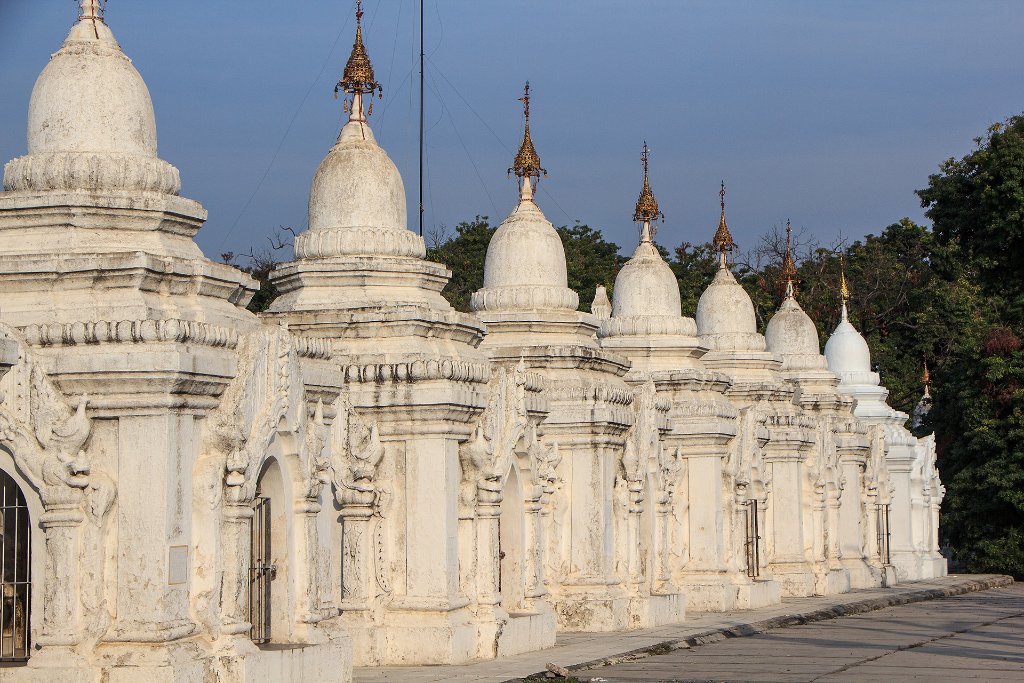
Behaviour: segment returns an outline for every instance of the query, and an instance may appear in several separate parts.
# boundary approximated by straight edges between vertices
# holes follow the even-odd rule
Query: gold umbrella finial
[[[664,217],[659,208],[658,203],[649,184],[649,164],[650,150],[645,140],[641,157],[643,167],[643,186],[636,205],[633,220],[642,224],[640,242],[651,242],[656,233],[656,228],[650,223]]]
[[[921,379],[922,383],[924,386],[924,398],[930,398],[930,386],[931,382],[929,369],[927,361],[927,357],[926,354],[923,358],[923,371]]]
[[[796,284],[798,281],[798,272],[795,266],[792,254],[792,235],[791,222],[787,218],[786,231],[786,249],[781,270],[781,274],[782,280],[785,285],[785,294],[786,298],[794,297],[796,292]]]
[[[726,187],[723,180],[721,183],[720,196],[721,212],[719,224],[713,239],[713,243],[720,256],[720,267],[727,267],[728,254],[737,248],[727,224],[725,214],[725,205]]]
[[[841,277],[840,286],[840,290],[842,309],[842,320],[848,320],[848,303],[852,297],[845,276],[845,259],[843,254],[840,254],[840,273]]]
[[[373,67],[363,42],[361,20],[363,15],[362,0],[357,0],[356,7],[357,28],[353,48],[344,70],[342,79],[335,85],[335,96],[342,91],[352,96],[351,105],[347,99],[344,106],[345,110],[350,112],[350,121],[365,121],[362,109],[362,101],[364,96],[376,93],[381,99],[383,90],[381,84],[376,80]],[[373,107],[371,102],[366,116],[372,115]]]
[[[541,175],[547,176],[547,172],[541,165],[540,158],[533,143],[530,131],[530,85],[528,80],[524,87],[524,95],[517,100],[523,103],[525,124],[523,140],[514,160],[514,166],[508,169],[509,174],[522,179],[521,200],[532,199],[535,184],[531,179],[536,178],[538,183]]]

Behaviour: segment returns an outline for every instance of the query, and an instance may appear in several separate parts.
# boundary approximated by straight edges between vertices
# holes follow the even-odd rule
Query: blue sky
[[[658,239],[667,246],[709,240],[718,221],[718,181],[727,181],[729,222],[742,248],[752,247],[762,233],[786,220],[825,243],[878,231],[904,216],[923,219],[915,194],[943,159],[966,153],[989,124],[1024,110],[1024,3],[1019,0],[559,0],[426,0],[428,169],[426,228],[455,225],[480,213],[499,221],[515,204],[515,185],[505,174],[521,135],[520,89],[527,78],[533,86],[533,136],[549,175],[537,200],[556,226],[580,219],[628,249],[636,240],[631,214],[640,186],[639,152],[644,139],[650,144],[652,185],[667,217]],[[303,229],[311,176],[336,136],[343,114],[332,92],[353,42],[352,0],[109,0],[107,21],[149,85],[157,110],[161,156],[182,170],[183,194],[203,202],[211,217],[197,239],[208,256],[262,245],[279,224]],[[417,199],[417,0],[365,0],[365,41],[386,94],[370,122],[405,178],[414,229]],[[76,17],[75,0],[0,0],[0,160],[24,154],[26,110],[32,84]]]

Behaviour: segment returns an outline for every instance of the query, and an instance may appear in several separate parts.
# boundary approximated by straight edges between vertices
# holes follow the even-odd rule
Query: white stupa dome
[[[32,93],[28,115],[28,155],[9,162],[5,169],[4,189],[8,191],[73,190],[101,191],[108,190],[156,191],[176,195],[180,189],[179,173],[175,168],[157,158],[157,136],[154,109],[147,86],[104,22],[98,3],[87,1],[83,3],[82,16],[39,76]]]
[[[764,351],[764,338],[757,333],[756,318],[752,302],[749,296],[729,269],[723,265],[718,270],[712,282],[699,299],[696,314],[697,329],[703,345],[713,350],[747,350]]]
[[[484,287],[472,296],[471,306],[475,310],[501,310],[562,309],[575,310],[578,305],[578,295],[568,288],[566,264],[563,245],[557,232],[531,198],[523,198],[515,209],[503,222],[492,237],[487,250],[484,274]]]
[[[489,242],[485,261],[484,286],[472,295],[470,305],[476,311],[577,310],[579,295],[568,287],[566,260],[560,236],[534,201],[534,179],[545,173],[531,138],[529,119],[529,87],[528,83],[524,97],[525,123],[523,139],[511,170],[520,180],[520,197],[518,205],[499,227]]]
[[[823,369],[827,363],[821,353],[820,342],[816,326],[812,320],[799,305],[794,296],[790,295],[785,298],[779,309],[767,324],[765,335],[767,350],[782,358],[784,370],[796,370]]]
[[[362,39],[361,12],[357,12],[357,24],[354,44],[342,78],[337,87],[353,97],[345,102],[350,112],[349,122],[342,128],[336,143],[322,161],[312,182],[308,210],[308,228],[295,239],[295,254],[298,259],[325,258],[349,256],[425,257],[425,247],[423,238],[407,229],[407,208],[404,184],[396,166],[377,142],[367,120],[375,93],[382,92]],[[368,102],[369,110],[363,111]]]
[[[873,375],[871,368],[870,350],[867,343],[863,337],[849,321],[844,303],[841,321],[826,343],[824,352],[829,369],[838,374],[847,383],[846,379],[852,379],[857,376]]]
[[[768,350],[779,355],[821,355],[820,342],[815,324],[799,305],[794,297],[789,296],[783,302],[779,309],[767,324],[765,335]]]
[[[622,317],[643,315],[681,317],[681,304],[678,280],[668,264],[664,261],[654,245],[649,241],[644,241],[639,244],[632,257],[622,268],[616,278],[613,292],[612,313],[613,317]]]
[[[372,131],[365,120],[351,120],[343,128],[336,143],[319,166],[312,184],[309,201],[308,230],[298,236],[295,247],[297,258],[318,258],[347,255],[374,255],[424,257],[425,248],[422,238],[407,229],[407,207],[404,183],[396,166],[376,141]]]

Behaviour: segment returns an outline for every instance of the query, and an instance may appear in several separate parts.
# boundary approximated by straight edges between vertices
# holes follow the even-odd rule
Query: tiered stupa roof
[[[541,176],[545,174],[530,133],[530,95],[528,82],[523,95],[525,126],[523,140],[510,173],[519,178],[519,203],[499,227],[489,243],[485,262],[484,287],[472,295],[471,306],[475,311],[577,310],[579,295],[569,288],[564,250],[560,237],[534,200],[534,192]]]
[[[31,98],[28,117],[28,155],[7,162],[3,186],[6,191],[36,191],[61,190],[155,192],[175,195],[181,190],[178,170],[158,158],[155,113],[148,88],[129,58],[125,55],[105,21],[100,0],[81,0],[79,19],[37,80]]]
[[[751,299],[730,270],[728,263],[728,253],[736,248],[725,219],[725,189],[724,181],[720,192],[721,204],[721,218],[713,241],[720,254],[720,264],[713,281],[699,298],[696,314],[696,325],[703,346],[720,351],[750,351],[763,352],[765,348],[764,338],[758,333],[755,313]]]
[[[295,243],[296,259],[326,258],[346,256],[425,257],[425,246],[422,238],[407,229],[407,205],[404,184],[397,168],[385,151],[378,145],[367,121],[373,107],[367,100],[382,92],[363,42],[361,26],[362,11],[360,2],[357,6],[357,22],[355,42],[343,76],[335,90],[347,94],[345,105],[350,115],[335,144],[320,165],[313,180],[309,201],[308,230],[298,236]]]
[[[797,271],[792,253],[792,243],[791,226],[787,220],[787,242],[781,272],[785,290],[784,300],[779,309],[769,322],[765,333],[767,349],[783,359],[783,370],[820,370],[826,367],[826,360],[821,354],[820,341],[815,324],[800,306],[796,298]]]
[[[629,334],[697,334],[694,320],[682,317],[679,287],[676,276],[662,257],[654,243],[655,230],[652,223],[663,217],[649,183],[649,150],[645,141],[641,157],[643,164],[643,185],[634,212],[634,221],[640,224],[640,240],[634,254],[617,275],[613,291],[612,318],[602,326],[602,335]]]

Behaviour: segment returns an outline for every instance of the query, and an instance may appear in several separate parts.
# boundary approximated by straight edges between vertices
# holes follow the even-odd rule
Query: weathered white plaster
[[[257,284],[236,269],[205,259],[192,239],[207,217],[200,204],[180,196],[177,170],[157,157],[155,120],[146,85],[114,40],[96,0],[83,0],[80,20],[42,74],[31,99],[28,154],[7,164],[0,204],[0,466],[22,488],[33,523],[31,657],[23,666],[0,668],[2,681],[348,681],[352,666],[453,663],[505,656],[553,645],[557,631],[625,630],[683,621],[687,610],[736,610],[778,602],[781,596],[836,592],[895,580],[894,568],[880,561],[885,531],[879,506],[891,505],[893,563],[903,579],[944,574],[936,534],[943,488],[935,470],[934,439],[916,440],[902,426],[905,416],[888,408],[864,342],[845,318],[821,356],[813,323],[790,296],[760,336],[749,297],[723,262],[692,319],[682,315],[677,280],[654,244],[650,221],[660,215],[647,183],[638,205],[641,243],[617,277],[612,302],[600,286],[590,314],[577,312],[560,237],[533,198],[542,170],[527,128],[516,166],[520,201],[489,244],[483,288],[472,297],[473,315],[454,311],[441,294],[451,272],[424,259],[424,241],[408,229],[403,179],[372,134],[365,102],[377,87],[359,28],[344,80],[349,120],[317,171],[310,191],[309,228],[296,239],[296,258],[271,274],[281,295],[261,317],[244,309]],[[266,576],[269,643],[255,643],[252,578]],[[267,536],[252,534],[260,510],[266,510]]]

